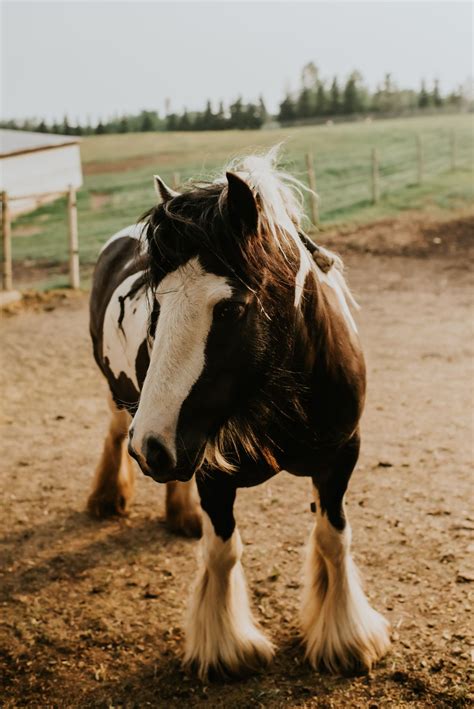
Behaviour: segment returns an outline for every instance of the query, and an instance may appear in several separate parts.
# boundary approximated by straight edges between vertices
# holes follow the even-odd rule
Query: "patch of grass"
[[[314,155],[322,226],[339,222],[369,221],[393,215],[405,210],[456,209],[472,202],[474,196],[473,177],[473,141],[470,115],[452,115],[306,127],[263,131],[238,131],[183,133],[132,134],[88,137],[83,140],[81,147],[85,176],[84,185],[78,194],[80,258],[83,265],[94,262],[101,245],[117,230],[135,221],[155,200],[151,175],[158,173],[170,183],[174,173],[179,173],[181,181],[215,174],[231,157],[251,151],[264,149],[284,140],[283,166],[305,181],[305,153],[310,149]],[[35,227],[37,234],[14,237],[13,250],[15,261],[42,259],[62,264],[67,259],[67,220],[65,200],[61,199],[17,219],[13,224],[26,232],[28,227]],[[377,205],[371,205],[371,150],[376,146],[379,154],[381,199]],[[425,169],[423,183],[417,186],[416,135],[422,136]],[[457,170],[450,170],[451,137],[454,133],[457,144]],[[96,194],[104,195],[107,199],[97,200]]]

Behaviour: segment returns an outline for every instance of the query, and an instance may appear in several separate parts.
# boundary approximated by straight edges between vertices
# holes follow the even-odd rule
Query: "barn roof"
[[[63,135],[54,135],[35,132],[31,132],[16,130],[1,129],[0,132],[0,157],[6,157],[55,148],[78,143],[79,138]]]

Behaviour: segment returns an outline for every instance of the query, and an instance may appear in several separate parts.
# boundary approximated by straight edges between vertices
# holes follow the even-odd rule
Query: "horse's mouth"
[[[163,484],[170,482],[187,482],[193,477],[194,471],[189,475],[182,473],[178,470],[172,470],[164,472],[150,470],[149,468],[140,466],[143,473],[147,476],[152,478],[156,482]]]

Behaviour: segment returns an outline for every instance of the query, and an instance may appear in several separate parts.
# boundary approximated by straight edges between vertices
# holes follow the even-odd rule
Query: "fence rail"
[[[454,130],[445,136],[414,134],[410,142],[405,139],[380,148],[375,146],[364,153],[360,153],[349,169],[342,163],[338,166],[339,156],[332,160],[332,164],[328,164],[327,157],[320,160],[316,150],[306,151],[305,158],[307,182],[310,189],[314,191],[314,185],[318,184],[318,209],[313,208],[313,197],[309,196],[307,210],[313,224],[338,212],[364,202],[375,204],[379,203],[382,197],[404,187],[422,185],[428,179],[441,173],[466,168],[472,168],[472,144],[463,136],[458,136]]]

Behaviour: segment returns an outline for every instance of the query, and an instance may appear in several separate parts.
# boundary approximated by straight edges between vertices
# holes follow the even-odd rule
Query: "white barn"
[[[13,130],[0,130],[0,190],[2,194],[3,281],[4,290],[12,290],[11,221],[15,216],[32,210],[63,195],[68,194],[70,267],[71,285],[75,288],[79,287],[79,268],[77,226],[76,191],[82,184],[82,173],[80,156],[79,139],[74,137]]]

